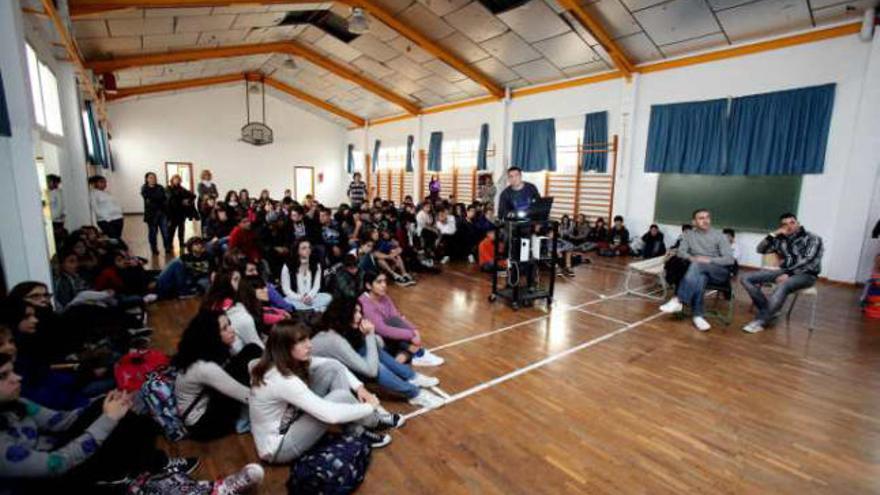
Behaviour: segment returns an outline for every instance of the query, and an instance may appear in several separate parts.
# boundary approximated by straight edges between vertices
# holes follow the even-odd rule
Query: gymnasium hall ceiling
[[[490,86],[516,88],[616,70],[618,65],[603,47],[572,12],[559,6],[571,2],[597,22],[631,65],[636,65],[709,49],[726,47],[758,38],[789,33],[858,17],[873,0],[640,0],[527,0],[360,0],[343,3],[280,3],[276,0],[263,5],[199,6],[184,8],[130,8],[82,14],[85,4],[94,5],[98,0],[69,0],[73,12],[72,33],[86,63],[161,53],[294,41],[297,46],[395,94],[400,100],[396,103],[326,65],[305,59],[296,52],[255,54],[113,69],[119,89],[238,73],[258,72],[367,120],[405,113],[401,101],[420,108],[490,95]],[[468,76],[368,13],[370,31],[359,36],[348,33],[344,25],[351,15],[351,3],[373,3],[406,26],[426,37],[473,72]],[[351,122],[305,103],[297,103],[346,125]],[[119,0],[107,3],[153,4],[149,1]],[[42,10],[40,0],[28,0],[34,10]],[[475,74],[486,77],[482,85]]]

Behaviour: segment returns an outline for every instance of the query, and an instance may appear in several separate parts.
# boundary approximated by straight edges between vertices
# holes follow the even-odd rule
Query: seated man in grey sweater
[[[781,258],[779,269],[760,270],[744,276],[741,281],[758,311],[757,317],[743,328],[744,332],[755,333],[763,331],[765,326],[783,306],[788,295],[794,292],[813,286],[816,282],[821,270],[821,260],[823,253],[823,243],[820,237],[807,231],[801,226],[793,213],[786,213],[780,216],[780,228],[768,235],[757,247],[757,252],[761,254],[775,253]],[[762,291],[762,286],[769,283],[776,284],[768,300]]]
[[[691,307],[694,326],[700,331],[708,331],[711,327],[704,317],[703,300],[705,288],[708,282],[723,283],[729,280],[734,259],[730,243],[722,232],[711,228],[711,215],[707,209],[698,209],[693,214],[692,221],[695,229],[684,232],[676,255],[690,262],[687,272],[679,284],[675,296],[669,301],[661,306],[660,310],[666,313],[676,313],[681,311],[684,305]]]

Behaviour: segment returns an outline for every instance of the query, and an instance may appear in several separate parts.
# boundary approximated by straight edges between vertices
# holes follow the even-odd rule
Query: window
[[[355,148],[352,152],[354,160],[354,172],[364,172],[364,154],[363,150],[360,150]]]
[[[405,168],[406,162],[406,146],[388,147],[380,148],[379,161],[379,169],[384,170],[388,169],[395,170],[401,170]]]
[[[564,173],[575,173],[581,161],[578,148],[579,143],[581,144],[583,133],[582,129],[561,129],[557,131],[556,140],[556,151],[557,171]]]
[[[442,152],[443,156],[442,161],[444,170],[449,171],[454,169],[471,168],[476,168],[477,154],[479,146],[479,139],[463,139],[448,139],[443,141]],[[474,134],[479,136],[478,132]]]
[[[37,125],[44,128],[47,132],[61,136],[63,135],[63,128],[57,79],[49,67],[37,58],[36,54],[32,47],[26,44],[27,59],[29,75],[35,118]]]
[[[83,110],[81,115],[82,119],[83,133],[85,137],[87,157],[93,161],[96,155],[95,144],[93,139],[92,130],[89,114],[87,110]]]

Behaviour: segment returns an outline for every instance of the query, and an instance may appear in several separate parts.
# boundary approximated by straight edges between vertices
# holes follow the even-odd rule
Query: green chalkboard
[[[655,211],[655,223],[676,224],[690,223],[694,209],[707,208],[712,212],[712,223],[716,228],[730,227],[740,231],[764,232],[777,228],[779,215],[789,211],[797,214],[802,176],[728,176],[669,174],[660,174],[657,189]]]

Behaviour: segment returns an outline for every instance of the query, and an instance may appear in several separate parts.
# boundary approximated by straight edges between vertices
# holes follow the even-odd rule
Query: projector
[[[274,140],[272,129],[263,123],[253,122],[254,123],[249,123],[242,127],[241,132],[241,140],[247,143],[257,146],[271,144]]]

